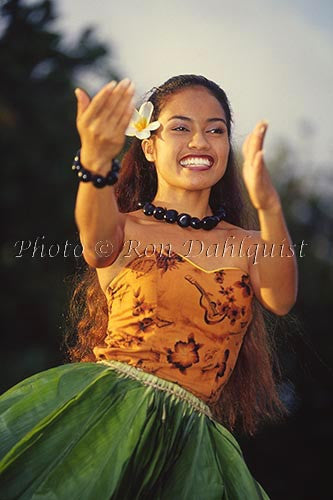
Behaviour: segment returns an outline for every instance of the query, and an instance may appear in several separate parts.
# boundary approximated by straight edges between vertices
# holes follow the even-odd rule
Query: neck
[[[214,215],[209,205],[209,199],[210,189],[205,191],[189,191],[180,193],[174,190],[170,196],[164,196],[157,192],[157,193],[152,202],[155,206],[160,206],[167,209],[174,209],[178,211],[178,213],[186,213],[193,217],[197,217],[202,220],[205,216]]]

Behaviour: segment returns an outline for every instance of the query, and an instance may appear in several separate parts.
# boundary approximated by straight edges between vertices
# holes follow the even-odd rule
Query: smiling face
[[[161,126],[152,137],[141,142],[147,160],[155,163],[159,184],[192,190],[211,188],[224,174],[226,169],[230,147],[225,113],[220,103],[205,87],[196,86],[181,90],[168,98],[158,117]]]

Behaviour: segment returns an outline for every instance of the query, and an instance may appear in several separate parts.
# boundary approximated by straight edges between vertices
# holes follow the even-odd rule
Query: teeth
[[[191,165],[204,165],[211,166],[212,163],[210,159],[206,158],[196,157],[190,157],[180,161],[180,164],[184,166]]]

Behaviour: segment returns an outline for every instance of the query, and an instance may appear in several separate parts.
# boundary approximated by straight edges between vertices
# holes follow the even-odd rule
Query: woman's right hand
[[[113,81],[104,86],[92,99],[81,89],[76,89],[75,92],[77,99],[77,117],[76,122],[81,141],[81,162],[83,166],[92,171],[104,175],[110,170],[110,163],[121,151],[125,142],[125,132],[134,111],[134,84],[127,78],[117,83]]]

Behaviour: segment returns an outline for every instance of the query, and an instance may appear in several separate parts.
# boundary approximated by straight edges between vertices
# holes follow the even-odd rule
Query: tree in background
[[[286,141],[282,141],[276,148],[268,164],[275,184],[280,194],[289,230],[296,245],[299,268],[299,292],[296,305],[289,317],[275,320],[275,334],[280,340],[280,352],[285,380],[280,389],[287,405],[291,411],[291,415],[283,425],[266,427],[254,441],[239,438],[251,466],[259,471],[264,486],[268,485],[272,500],[288,499],[297,500],[308,500],[330,498],[330,476],[331,450],[332,445],[333,387],[332,369],[333,363],[333,341],[331,333],[331,312],[333,292],[333,197],[332,168],[316,165],[309,165]],[[301,241],[305,243],[301,257],[299,252]]]
[[[8,353],[2,363],[1,385],[3,389],[26,376],[61,361],[62,357],[59,351],[62,333],[58,330],[62,323],[61,316],[66,308],[64,276],[72,273],[76,265],[72,252],[66,252],[70,256],[63,258],[65,241],[73,242],[78,241],[73,214],[77,183],[70,168],[73,155],[80,145],[75,125],[76,105],[74,90],[83,71],[88,70],[97,72],[107,81],[116,75],[108,67],[109,50],[105,45],[96,41],[92,29],[85,29],[75,44],[69,48],[64,45],[62,34],[51,30],[52,23],[55,19],[53,3],[49,0],[27,5],[21,0],[10,0],[1,3],[0,65],[1,69],[0,90],[0,135],[2,171],[1,210],[5,220],[2,236],[3,241],[1,247],[3,325],[2,348]],[[60,244],[61,250],[56,256],[57,247],[53,245],[51,253],[54,257],[47,254],[53,242]],[[22,241],[25,249],[19,258]]]
[[[51,30],[55,17],[53,3],[49,0],[27,5],[21,0],[10,0],[1,3],[0,65],[2,73],[0,81],[0,136],[2,168],[1,211],[5,220],[1,247],[2,333],[1,390],[5,389],[27,376],[63,362],[64,355],[59,348],[63,335],[63,315],[67,310],[69,289],[64,283],[83,261],[74,257],[73,246],[78,240],[73,214],[77,185],[70,168],[73,153],[80,147],[75,125],[76,103],[73,91],[83,74],[98,73],[105,82],[117,76],[109,67],[110,52],[106,46],[96,40],[91,29],[84,30],[73,47],[66,46],[62,34]],[[333,211],[332,197],[325,191],[331,184],[331,177],[322,170],[309,181],[308,166],[285,142],[275,149],[269,166],[281,196],[289,228],[298,251],[302,239],[307,244],[304,248],[305,257],[298,259],[300,271],[300,290],[295,312],[301,323],[301,332],[288,322],[289,336],[282,335],[286,324],[282,319],[277,321],[276,328],[281,331],[281,354],[285,370],[285,386],[281,388],[292,411],[292,417],[284,426],[267,428],[253,441],[242,442],[255,476],[272,494],[272,499],[286,499],[301,500],[326,497],[329,484],[329,439],[332,435],[332,378],[329,366],[333,359],[330,306],[333,294],[333,261],[332,257]],[[65,258],[64,251],[66,239],[73,245]],[[54,246],[49,256],[52,243],[61,245],[58,255]],[[18,257],[23,239],[26,250]]]

